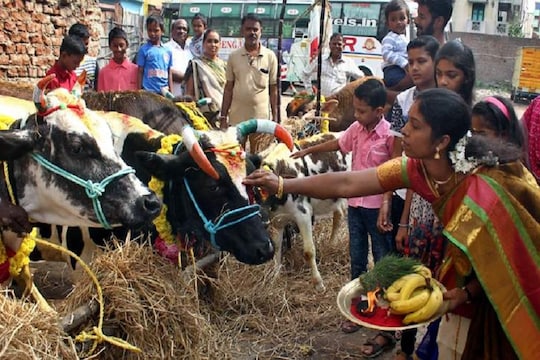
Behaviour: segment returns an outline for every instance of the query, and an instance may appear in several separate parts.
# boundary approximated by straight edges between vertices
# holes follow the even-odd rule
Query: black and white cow
[[[333,225],[330,240],[334,243],[340,223],[347,209],[347,199],[335,199],[321,200],[294,194],[285,194],[281,200],[272,195],[262,203],[269,209],[271,221],[276,230],[273,237],[276,254],[275,260],[277,267],[281,266],[281,256],[283,233],[286,225],[292,222],[297,225],[303,240],[304,258],[311,268],[312,280],[317,290],[324,291],[324,284],[317,266],[315,244],[313,238],[313,224],[318,218],[333,217]],[[339,152],[327,152],[312,154],[298,159],[294,159],[290,157],[293,152],[330,140],[335,140],[339,133],[326,133],[299,140],[295,145],[296,150],[292,151],[279,144],[273,145],[261,153],[261,167],[270,169],[276,174],[286,178],[304,177],[328,172],[345,171],[350,169],[350,158]]]
[[[39,82],[35,94],[38,113],[24,121],[16,122],[10,130],[2,132],[2,139],[15,136],[26,140],[26,145],[18,149],[20,158],[5,164],[3,176],[0,181],[2,201],[14,201],[26,210],[31,219],[38,222],[71,226],[104,227],[122,226],[139,227],[147,223],[157,216],[161,208],[161,201],[136,177],[132,168],[127,165],[115,151],[112,132],[108,123],[101,115],[86,108],[83,102],[64,89],[57,89],[45,95],[42,90],[53,77],[49,76]],[[16,237],[3,236],[5,245],[15,251],[19,248],[22,239]],[[32,144],[30,150],[28,143]]]

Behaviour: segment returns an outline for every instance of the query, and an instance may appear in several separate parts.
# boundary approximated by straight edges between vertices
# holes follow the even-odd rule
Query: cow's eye
[[[220,188],[218,184],[214,184],[216,185],[212,185],[208,188],[210,192],[218,192]]]
[[[71,152],[74,154],[82,154],[80,153],[84,150],[83,149],[81,142],[77,141],[73,141],[71,144]]]

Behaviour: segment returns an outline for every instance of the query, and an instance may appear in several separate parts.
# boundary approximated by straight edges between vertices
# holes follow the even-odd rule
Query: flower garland
[[[18,276],[21,272],[24,266],[29,265],[29,256],[35,246],[35,239],[38,234],[38,229],[34,228],[31,232],[24,237],[19,248],[16,252],[8,248],[6,248],[2,241],[0,244],[0,282],[7,280],[11,276]]]
[[[159,238],[164,241],[166,245],[173,245],[175,242],[175,237],[173,236],[171,226],[166,217],[168,207],[164,204],[163,204],[159,215],[155,218],[153,222],[159,235]],[[159,154],[173,154],[174,145],[182,141],[182,137],[176,134],[172,134],[163,137],[161,140],[161,148],[156,152]],[[152,177],[148,185],[151,190],[155,192],[160,199],[163,199],[163,189],[165,184],[162,180]]]
[[[479,166],[478,160],[474,157],[470,157],[466,158],[465,155],[466,146],[470,137],[472,137],[472,132],[468,131],[457,143],[454,150],[449,152],[449,156],[454,168],[455,172],[467,173]]]

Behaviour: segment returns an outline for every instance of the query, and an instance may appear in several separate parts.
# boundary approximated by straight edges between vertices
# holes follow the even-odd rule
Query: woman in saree
[[[431,89],[420,92],[410,110],[408,122],[402,130],[405,156],[391,160],[375,168],[360,171],[325,174],[298,179],[283,179],[263,170],[257,170],[244,180],[246,185],[260,186],[279,197],[284,193],[295,193],[321,199],[372,195],[401,188],[410,188],[431,202],[444,227],[443,232],[449,240],[445,252],[445,258],[438,277],[447,290],[444,294],[450,316],[471,319],[454,328],[454,344],[463,359],[536,359],[540,351],[540,276],[538,252],[540,244],[540,189],[533,177],[521,163],[521,151],[513,145],[477,135],[470,136],[471,116],[469,108],[460,96],[446,89]]]
[[[203,113],[208,120],[214,125],[221,107],[224,88],[226,80],[225,73],[226,67],[226,63],[218,57],[218,53],[221,47],[220,35],[214,29],[207,29],[203,36],[203,53],[201,57],[192,59],[185,73],[186,95],[190,96],[196,101],[205,98],[210,98],[211,101],[206,112],[203,107]]]

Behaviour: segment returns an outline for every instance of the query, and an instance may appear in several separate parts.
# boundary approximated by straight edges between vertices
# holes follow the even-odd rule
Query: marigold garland
[[[26,235],[22,241],[20,246],[13,256],[9,257],[7,251],[3,242],[0,242],[0,264],[1,268],[7,270],[3,265],[7,262],[9,262],[9,274],[12,276],[18,276],[21,272],[23,267],[29,264],[29,255],[33,250],[35,246],[35,239],[38,234],[38,229],[34,228],[30,233]],[[0,278],[7,278],[6,274],[0,273]]]

